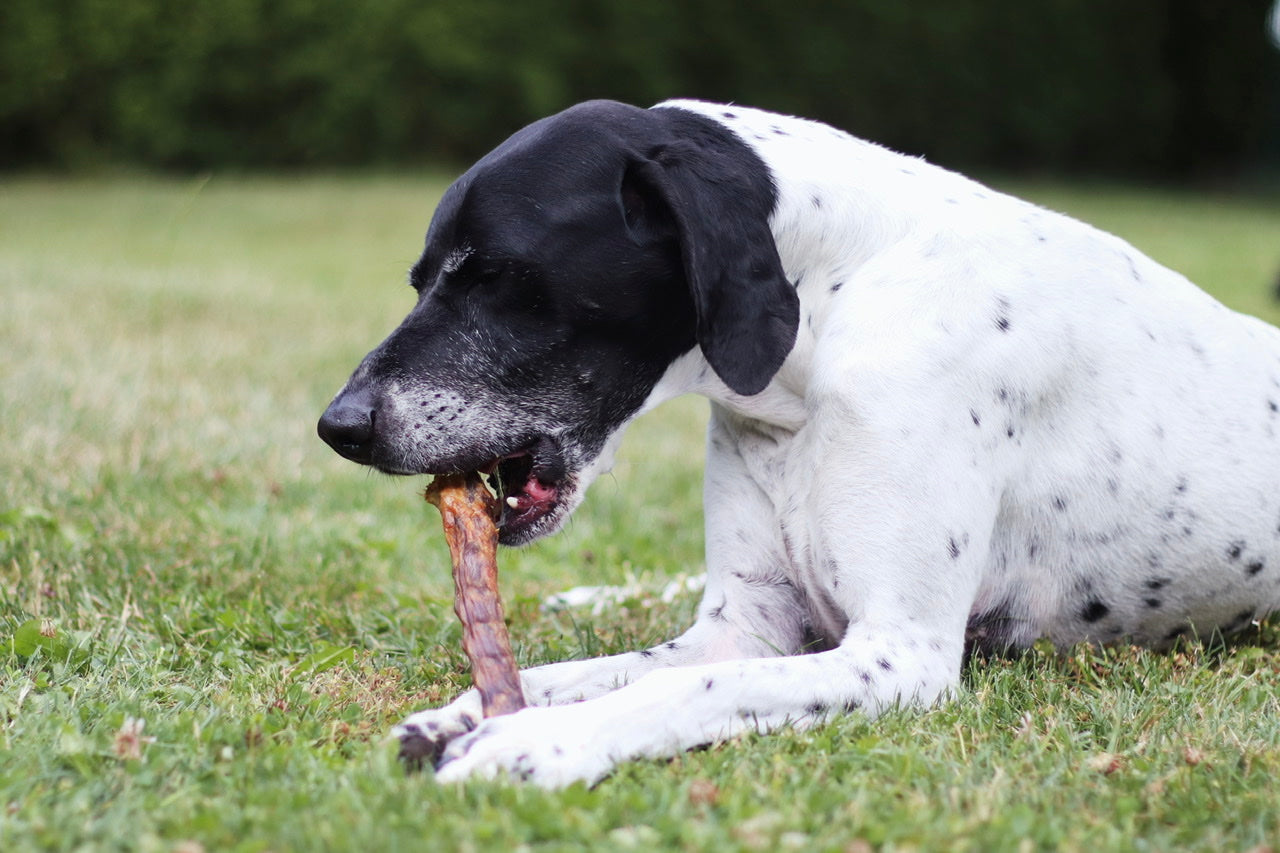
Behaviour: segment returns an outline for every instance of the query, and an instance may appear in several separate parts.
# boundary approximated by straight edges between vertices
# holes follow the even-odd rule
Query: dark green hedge
[[[113,161],[171,168],[415,163],[472,158],[527,121],[588,97],[613,97],[644,105],[674,95],[730,100],[823,118],[869,138],[952,165],[1126,170],[1168,174],[1232,168],[1267,156],[1268,109],[1280,107],[1277,61],[1263,34],[1267,0],[866,0],[851,2],[728,0],[449,0],[3,0],[0,4],[0,165],[69,167]]]

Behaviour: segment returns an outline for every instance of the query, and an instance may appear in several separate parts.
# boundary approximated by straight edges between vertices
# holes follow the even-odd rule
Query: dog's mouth
[[[549,441],[544,439],[531,447],[495,460],[484,469],[500,503],[501,515],[498,522],[500,541],[507,545],[522,544],[535,538],[555,525],[562,506],[562,495],[573,489],[571,479],[567,476],[561,458]]]

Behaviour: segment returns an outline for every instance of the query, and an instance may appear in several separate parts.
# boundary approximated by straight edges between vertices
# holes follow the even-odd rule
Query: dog
[[[344,457],[394,475],[489,470],[504,497],[499,541],[518,546],[559,529],[609,462],[629,421],[665,400],[691,391],[711,399],[705,479],[706,585],[694,625],[672,641],[630,653],[528,668],[520,677],[531,708],[483,721],[474,689],[442,708],[414,713],[395,729],[405,757],[435,761],[441,782],[504,775],[550,788],[603,779],[619,761],[666,756],[748,732],[809,726],[837,715],[932,704],[954,693],[967,657],[1016,651],[1044,637],[1058,646],[1122,641],[1166,648],[1183,636],[1233,633],[1280,603],[1280,330],[1231,310],[1120,239],[945,170],[806,119],[683,99],[643,109],[603,100],[581,104],[521,129],[463,174],[443,195],[410,278],[418,302],[399,327],[364,359],[320,420],[319,435]]]

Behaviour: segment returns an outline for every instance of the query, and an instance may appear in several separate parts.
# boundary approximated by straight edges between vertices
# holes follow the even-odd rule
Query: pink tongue
[[[524,492],[535,503],[549,502],[555,497],[555,488],[543,485],[536,477],[530,477],[524,488]]]

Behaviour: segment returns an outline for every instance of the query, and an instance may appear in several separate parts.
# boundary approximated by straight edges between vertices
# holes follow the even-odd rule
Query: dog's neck
[[[715,374],[699,348],[695,347],[674,362],[654,387],[639,413],[644,413],[671,399],[691,392],[706,397],[742,418],[759,423],[771,431],[795,432],[803,426],[806,420],[805,396],[808,374],[798,366],[800,359],[795,348],[771,383],[758,394],[747,396],[736,394]]]
[[[642,411],[683,393],[698,393],[767,431],[796,431],[805,424],[814,350],[822,335],[833,301],[856,298],[857,274],[871,258],[909,238],[916,239],[948,223],[955,214],[948,206],[965,194],[996,194],[963,176],[857,138],[820,123],[735,107],[729,120],[722,106],[677,100],[669,104],[703,113],[738,134],[770,167],[778,196],[769,222],[784,271],[800,296],[800,322],[792,351],[772,381],[761,393],[749,397],[735,394],[715,375],[697,347],[675,361],[655,388]]]

